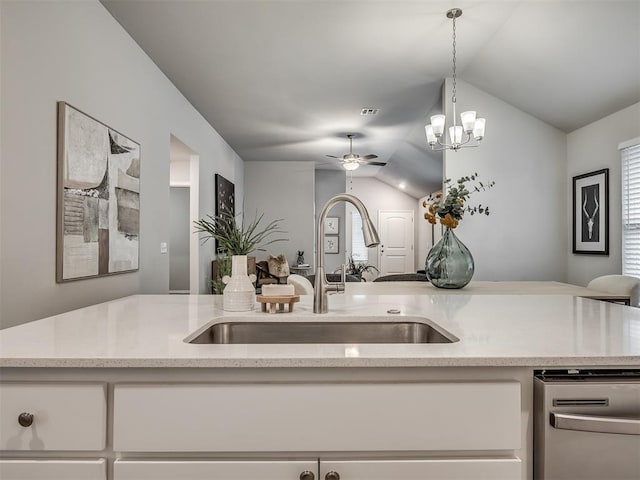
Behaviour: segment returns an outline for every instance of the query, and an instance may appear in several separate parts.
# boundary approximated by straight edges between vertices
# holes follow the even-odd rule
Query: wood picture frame
[[[61,100],[58,104],[57,188],[56,255],[56,279],[58,283],[115,274],[133,272],[139,270],[140,228],[140,145],[121,133]]]
[[[609,169],[605,168],[573,177],[573,206],[572,210],[573,226],[573,238],[572,245],[574,254],[609,255]]]

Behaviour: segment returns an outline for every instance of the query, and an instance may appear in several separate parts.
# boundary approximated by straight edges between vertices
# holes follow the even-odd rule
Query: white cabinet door
[[[102,384],[80,383],[1,383],[0,388],[0,450],[15,451],[29,450],[36,451],[68,450],[83,451],[100,451],[105,448],[106,436],[106,386]]]
[[[316,458],[309,460],[285,461],[187,461],[167,461],[117,460],[114,464],[114,480],[259,480],[294,480],[305,479],[302,473],[307,472],[306,480],[312,480],[317,479],[318,462]]]
[[[468,459],[457,458],[455,459],[392,460],[333,461],[322,459],[320,463],[320,479],[337,480],[338,476],[330,476],[330,472],[338,473],[340,480],[424,480],[428,479],[447,480],[517,480],[523,478],[520,458],[493,459],[467,458]]]
[[[5,480],[106,480],[106,461],[103,459],[89,460],[36,460],[26,459],[16,460],[2,459],[0,462],[0,479]]]

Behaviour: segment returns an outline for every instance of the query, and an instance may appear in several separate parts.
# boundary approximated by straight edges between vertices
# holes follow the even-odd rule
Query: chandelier
[[[445,115],[441,114],[431,116],[431,124],[425,126],[427,142],[433,151],[451,150],[456,151],[462,148],[478,147],[484,136],[486,119],[476,117],[476,111],[468,111],[462,112],[460,116],[462,125],[456,125],[456,19],[462,15],[462,10],[458,8],[454,8],[447,11],[446,17],[452,19],[453,27],[453,91],[452,95],[453,117],[453,125],[448,128],[450,143],[446,143],[446,139],[444,135],[446,118]],[[472,138],[476,141],[470,144]]]

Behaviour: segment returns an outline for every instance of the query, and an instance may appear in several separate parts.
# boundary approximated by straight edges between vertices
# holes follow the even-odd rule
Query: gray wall
[[[170,187],[170,229],[171,227],[169,246],[170,268],[170,274],[169,289],[172,291],[184,291],[188,292],[190,287],[190,267],[189,246],[191,234],[190,217],[189,218],[190,206],[190,187]]]
[[[243,198],[243,162],[162,73],[97,0],[80,2],[0,2],[0,9],[0,98],[1,157],[0,200],[0,326],[6,327],[135,293],[167,293],[169,285],[169,255],[160,255],[160,242],[169,242],[169,227],[166,217],[169,206],[169,142],[171,132],[200,154],[200,205],[202,215],[214,212],[214,173],[219,172],[236,184],[236,196]],[[56,236],[56,101],[65,101],[141,143],[141,205],[140,268],[138,272],[59,284],[55,282]],[[201,249],[201,271],[207,272],[214,246],[204,245]],[[201,279],[201,291],[206,291],[206,278]]]
[[[568,281],[575,284],[584,285],[597,276],[609,274],[620,274],[622,270],[621,247],[621,230],[622,226],[621,213],[621,159],[617,144],[640,136],[640,103],[631,106],[575,131],[567,135],[567,180],[568,190],[567,195],[568,227],[566,248],[569,253],[568,266]],[[609,168],[609,200],[610,204],[609,231],[609,256],[595,255],[577,255],[572,253],[572,177],[604,168]]]
[[[459,79],[457,91],[458,112],[474,110],[487,119],[486,135],[481,147],[445,152],[445,177],[456,179],[477,172],[484,181],[493,180],[497,183],[492,190],[472,195],[470,204],[490,205],[491,216],[466,216],[456,230],[460,240],[468,246],[476,262],[474,280],[547,280],[566,281],[568,210],[566,206],[567,185],[566,134]],[[444,97],[446,101],[447,119],[451,119],[450,104],[452,86],[451,79],[446,80]]]
[[[370,217],[376,228],[379,228],[378,222],[380,210],[409,210],[414,211],[414,254],[418,251],[415,247],[418,240],[418,230],[416,226],[416,219],[417,203],[416,199],[400,190],[378,180],[372,177],[354,177],[349,189],[347,193],[351,193],[360,199],[365,205]],[[369,264],[379,267],[379,247],[369,248]],[[415,259],[415,270],[423,268],[423,260]],[[350,233],[347,237],[350,242]],[[350,211],[350,207],[346,210]],[[350,221],[348,221],[350,227]]]
[[[244,184],[245,188],[244,213],[249,221],[254,218],[255,213],[264,214],[262,225],[277,219],[282,219],[281,226],[287,233],[281,236],[289,240],[267,246],[265,252],[254,252],[258,260],[266,259],[269,254],[285,254],[290,264],[295,264],[298,250],[304,250],[306,262],[313,266],[314,262],[313,252],[314,240],[314,162],[245,162]]]
[[[315,175],[315,206],[316,224],[322,208],[328,200],[334,196],[345,192],[345,188],[346,176],[345,171],[333,170],[316,170]],[[345,251],[345,203],[340,203],[331,209],[328,216],[339,217],[339,254],[325,254],[325,272],[331,272],[340,268],[342,264],[346,262]],[[309,256],[305,250],[305,259],[308,263],[312,263],[313,259],[313,252],[309,252]]]

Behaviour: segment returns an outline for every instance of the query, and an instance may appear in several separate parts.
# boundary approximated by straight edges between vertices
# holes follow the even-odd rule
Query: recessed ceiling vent
[[[365,107],[361,109],[361,115],[377,115],[379,111],[379,108]]]

